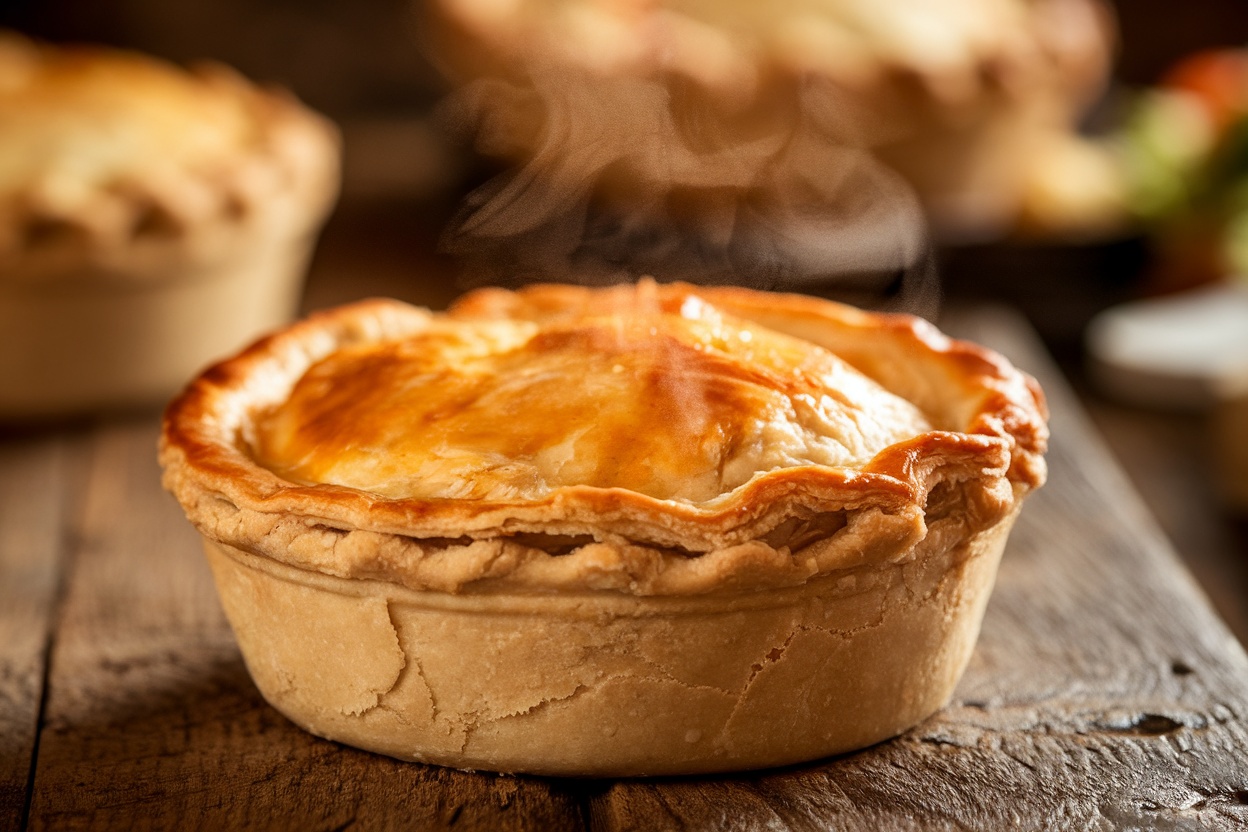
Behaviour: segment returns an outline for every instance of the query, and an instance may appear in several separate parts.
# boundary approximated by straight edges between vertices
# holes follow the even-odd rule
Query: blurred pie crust
[[[893,0],[790,0],[768,3],[727,0],[500,0],[439,0],[431,5],[440,62],[457,81],[481,81],[469,98],[481,112],[481,142],[487,151],[554,166],[553,186],[573,187],[594,152],[611,158],[607,174],[624,162],[630,176],[613,187],[703,187],[720,188],[758,185],[761,159],[793,155],[791,179],[812,164],[835,180],[836,159],[793,139],[812,130],[827,147],[867,148],[902,175],[917,192],[937,233],[948,241],[997,236],[1020,220],[1037,165],[1071,145],[1078,120],[1107,84],[1115,43],[1115,22],[1110,5],[1100,0],[943,0],[927,4]]]
[[[1035,382],[986,349],[948,339],[917,318],[879,315],[807,297],[646,282],[605,290],[552,285],[471,293],[443,315],[380,299],[317,314],[205,372],[167,409],[161,445],[164,480],[199,531],[247,665],[268,702],[314,734],[397,757],[463,768],[561,775],[628,776],[723,771],[783,765],[861,748],[903,732],[945,704],[969,658],[1006,536],[1024,495],[1044,481],[1045,407]]]
[[[0,417],[19,419],[162,402],[198,370],[293,316],[314,237],[336,196],[338,181],[337,129],[283,92],[260,89],[221,65],[185,70],[143,55],[97,47],[43,45],[11,33],[0,33],[0,328],[6,347],[0,354]]]

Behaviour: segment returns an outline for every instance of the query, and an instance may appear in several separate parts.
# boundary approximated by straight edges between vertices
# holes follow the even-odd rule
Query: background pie
[[[55,47],[0,32],[0,333],[0,418],[25,418],[163,401],[202,366],[289,319],[296,311],[305,267],[316,231],[333,203],[338,183],[338,142],[336,128],[282,92],[259,89],[221,65],[186,70],[134,53],[91,47]]]

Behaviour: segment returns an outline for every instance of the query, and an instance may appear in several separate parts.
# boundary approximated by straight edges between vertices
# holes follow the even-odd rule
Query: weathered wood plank
[[[47,653],[64,553],[67,507],[74,491],[69,482],[70,435],[22,432],[0,436],[0,829],[18,829],[24,813],[43,691]]]
[[[997,317],[976,317],[960,324],[966,333],[999,347],[1042,378],[1054,410],[1050,484],[1029,502],[1012,537],[974,659],[950,707],[905,736],[855,755],[789,770],[733,777],[615,784],[591,802],[594,829],[848,830],[1151,829],[1243,829],[1248,820],[1248,659],[1174,557],[1171,548],[1088,426],[1067,388],[1034,345],[1018,337],[1021,328],[990,325]]]
[[[157,428],[153,420],[104,427],[96,438],[88,490],[50,672],[46,720],[39,751],[31,818],[31,829],[250,828],[306,830],[347,828],[580,829],[580,807],[556,785],[534,779],[476,775],[402,763],[307,736],[266,705],[250,682],[216,598],[197,540],[174,501],[160,490],[154,455]]]

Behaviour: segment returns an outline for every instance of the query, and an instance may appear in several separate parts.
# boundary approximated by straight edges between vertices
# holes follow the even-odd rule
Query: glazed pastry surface
[[[793,585],[853,564],[893,561],[929,534],[931,523],[982,529],[1013,512],[1023,494],[1043,482],[1044,403],[1033,381],[981,347],[950,340],[919,319],[875,314],[812,298],[643,280],[638,284],[594,289],[564,285],[478,290],[439,314],[390,300],[365,301],[315,315],[206,371],[168,408],[162,445],[165,481],[209,539],[340,576],[384,577],[414,588],[612,589],[635,595],[674,595]]]
[[[885,447],[932,429],[919,408],[882,388],[826,349],[722,313],[696,296],[642,294],[629,298],[629,308],[582,309],[545,321],[454,318],[439,320],[410,338],[343,349],[312,366],[281,404],[260,421],[256,451],[259,459],[280,475],[298,482],[339,484],[394,498],[532,500],[569,485],[625,489],[662,500],[706,503],[770,470],[807,466],[860,467]]]
[[[43,178],[46,190],[122,185],[127,177],[150,176],[152,168],[204,165],[233,154],[259,139],[246,104],[223,80],[197,76],[134,53],[111,52],[101,49],[43,50],[31,44],[0,39],[0,127],[5,137],[5,152],[0,158],[0,191],[8,191],[31,178]],[[48,194],[69,199],[71,194]],[[73,175],[74,183],[61,181]]]
[[[49,45],[0,29],[0,257],[58,255],[62,261],[86,253],[116,255],[115,271],[126,267],[129,246],[140,242],[179,243],[185,248],[221,248],[226,241],[197,242],[210,228],[245,229],[272,223],[273,234],[293,224],[298,234],[321,219],[336,195],[338,176],[337,128],[283,91],[258,87],[221,64],[206,64],[187,69],[144,54],[87,45]]]

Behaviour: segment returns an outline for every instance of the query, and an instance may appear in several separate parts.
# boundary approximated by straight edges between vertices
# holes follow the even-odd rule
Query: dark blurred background
[[[419,0],[361,0],[348,4],[319,0],[181,0],[177,4],[150,0],[6,0],[0,4],[0,25],[55,42],[95,42],[136,49],[184,63],[210,59],[230,64],[254,80],[286,86],[312,106],[347,126],[379,120],[425,116],[446,89],[440,76],[425,55]],[[1216,46],[1240,47],[1248,43],[1248,5],[1234,0],[1188,0],[1180,5],[1162,0],[1117,0],[1114,4],[1120,37],[1114,72],[1117,82],[1128,85],[1154,84],[1177,60],[1198,50]],[[381,188],[363,159],[347,171],[349,184]],[[422,185],[454,187],[445,173]],[[391,183],[395,188],[414,184],[405,178]],[[402,164],[406,176],[417,163],[393,161]]]
[[[359,285],[345,290],[353,294],[388,285],[390,275],[372,282],[369,276],[398,267],[431,279],[417,290],[421,299],[444,300],[454,292],[443,271],[449,265],[437,255],[437,236],[463,195],[495,171],[490,162],[473,155],[468,137],[449,134],[431,115],[448,88],[427,55],[422,6],[412,0],[362,0],[348,4],[314,0],[182,0],[176,4],[145,0],[6,0],[0,7],[0,25],[55,42],[96,42],[140,50],[182,63],[211,60],[227,63],[255,81],[283,86],[339,124],[344,132],[344,185],[339,207],[324,234],[320,258],[355,260]],[[940,253],[946,295],[999,297],[1022,307],[1063,360],[1077,360],[1082,326],[1094,312],[1133,291],[1148,254],[1135,239],[1118,239],[1101,246],[1035,245],[946,246]],[[1178,60],[1200,49],[1248,45],[1248,4],[1230,0],[1192,0],[1178,5],[1162,0],[1119,0],[1115,5],[1119,40],[1110,92],[1154,84]],[[309,302],[320,306],[339,299],[331,288],[317,284],[314,268]]]
[[[374,294],[398,295],[437,307],[457,294],[453,264],[437,250],[439,236],[464,194],[494,173],[494,164],[473,154],[468,138],[447,132],[435,116],[447,86],[425,53],[420,7],[409,0],[180,0],[174,4],[163,0],[9,0],[0,5],[0,25],[55,42],[87,41],[131,48],[185,63],[209,59],[229,64],[257,82],[284,86],[340,124],[344,139],[344,180],[341,200],[324,233],[309,279],[304,307],[315,308]],[[1185,559],[1241,640],[1248,640],[1248,506],[1230,506],[1215,485],[1213,460],[1225,454],[1211,436],[1208,412],[1142,408],[1119,403],[1100,394],[1084,375],[1083,328],[1096,311],[1145,293],[1152,252],[1137,235],[1099,241],[996,240],[969,246],[943,246],[937,253],[947,303],[1002,302],[1016,306],[1029,318],[1069,376],[1081,400]],[[1115,6],[1120,37],[1110,92],[1155,84],[1176,61],[1200,49],[1248,45],[1248,3],[1236,0],[1119,0]]]

